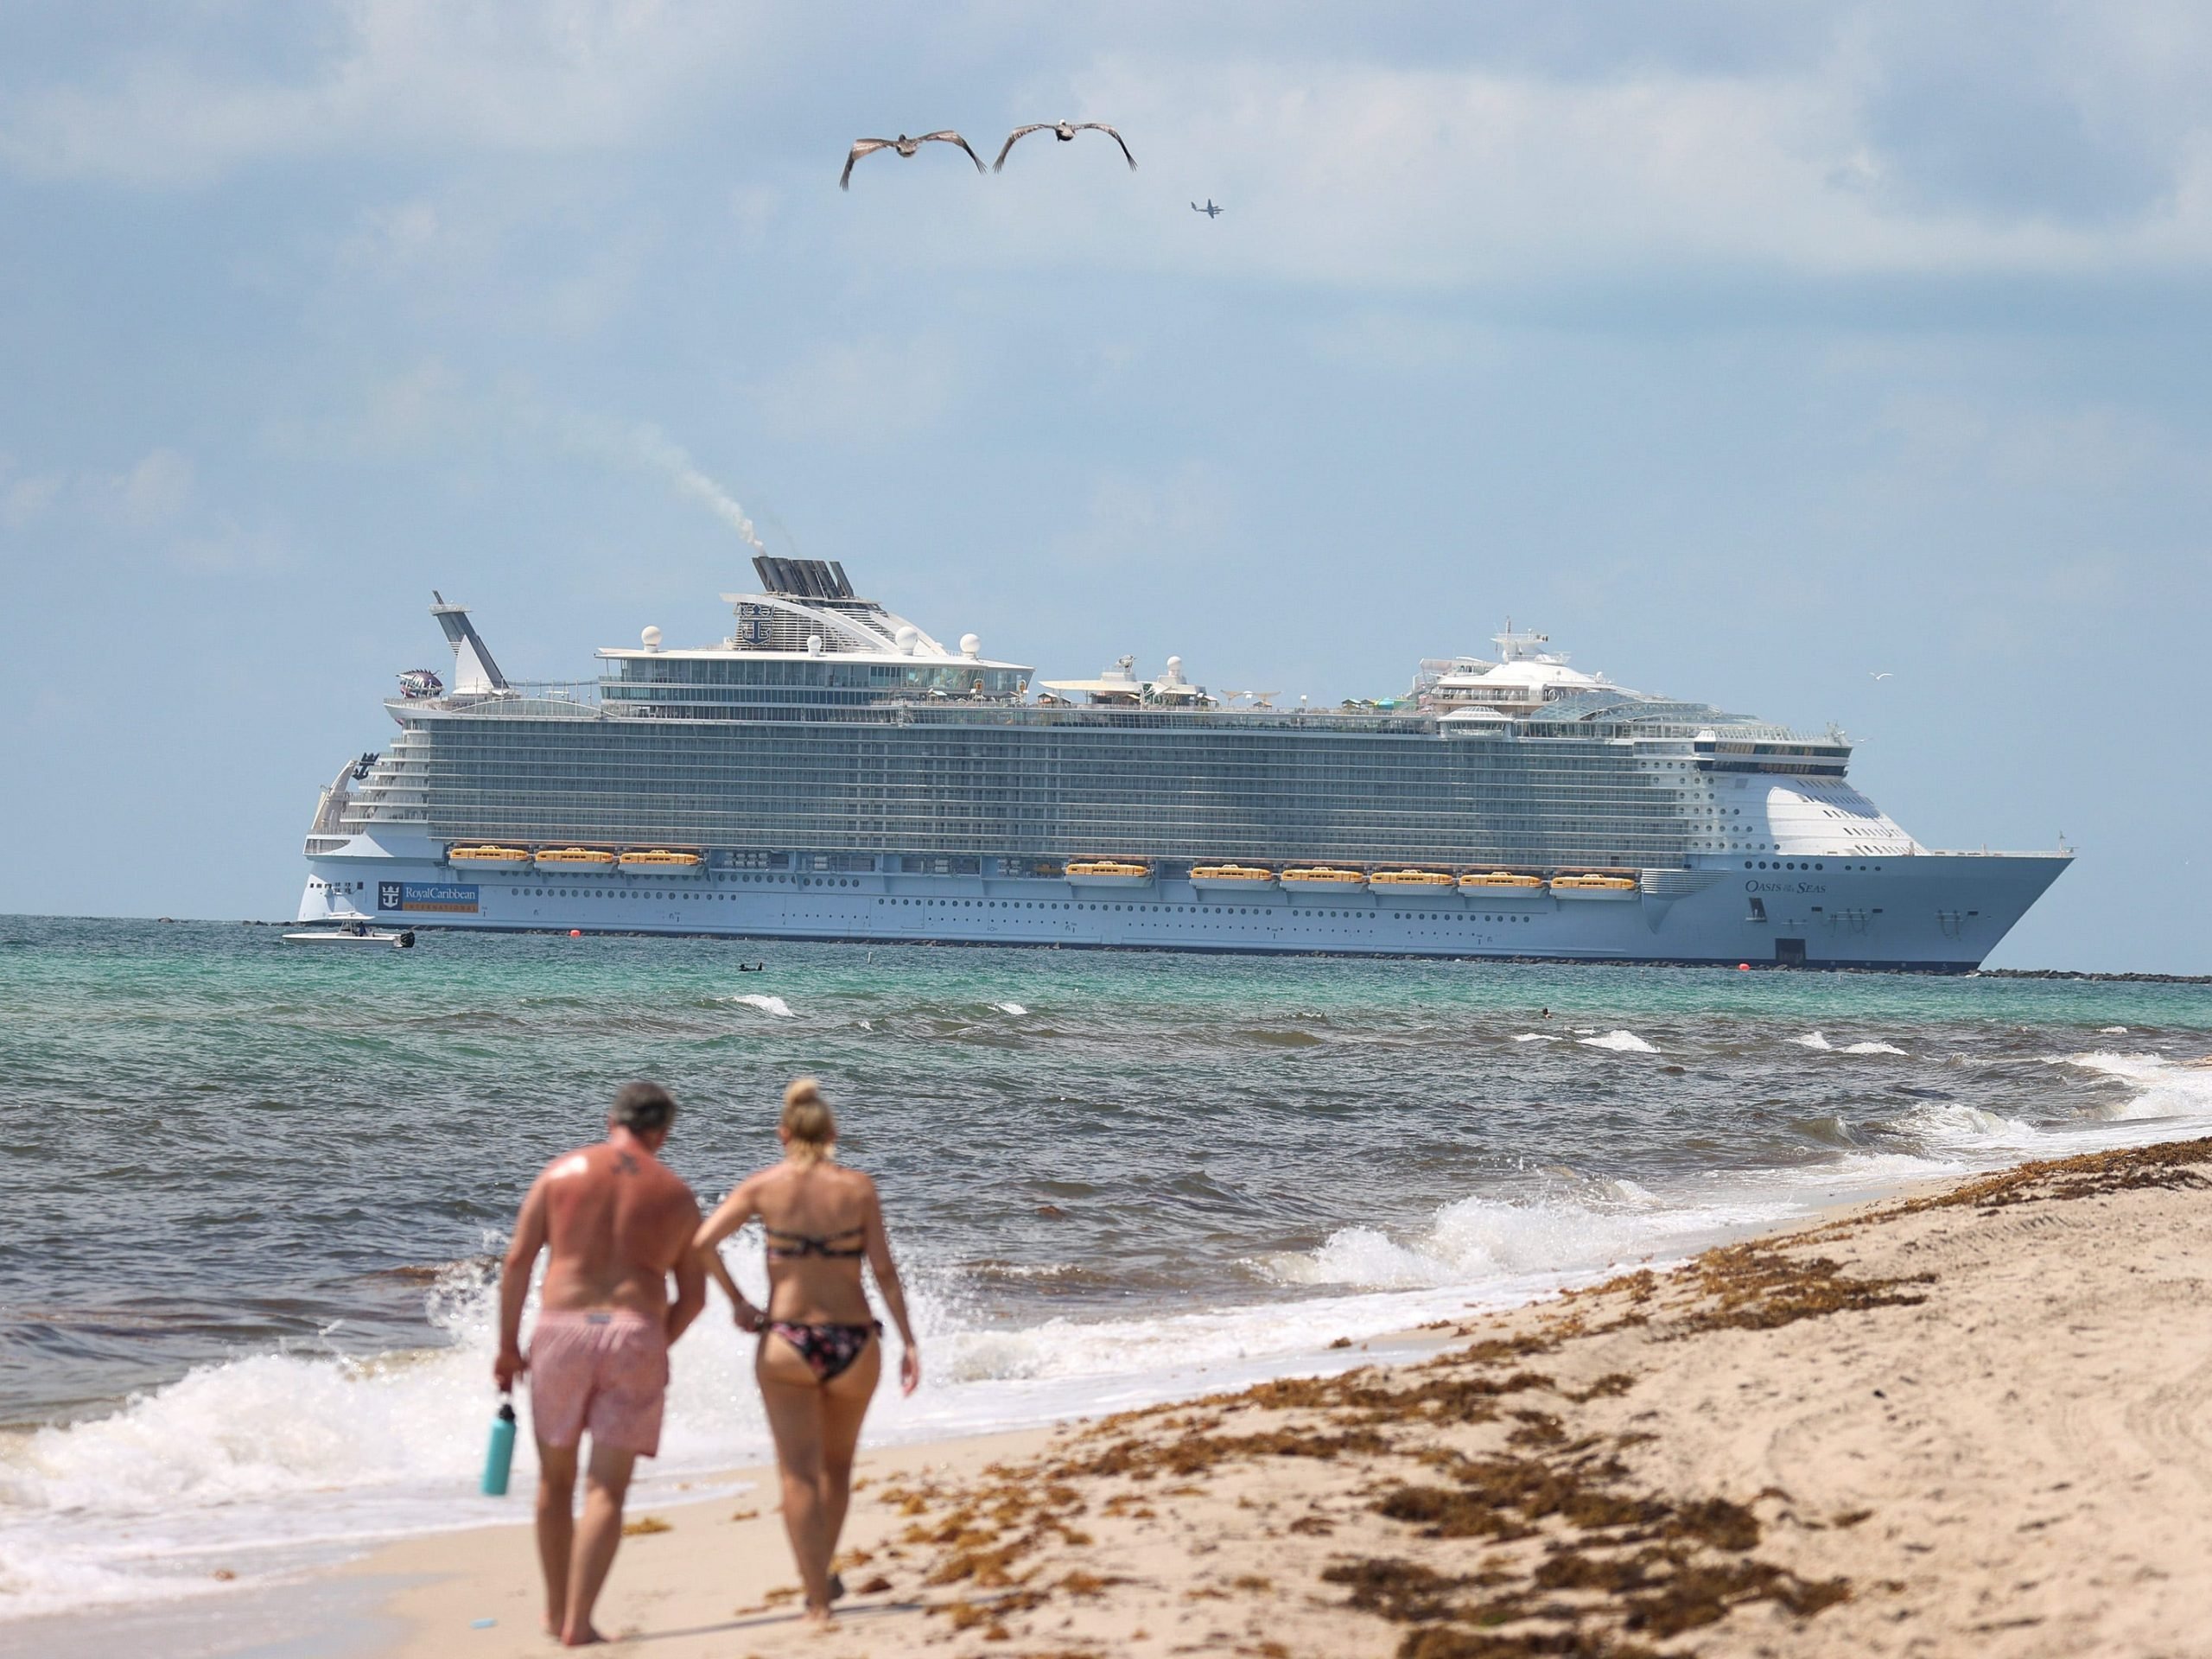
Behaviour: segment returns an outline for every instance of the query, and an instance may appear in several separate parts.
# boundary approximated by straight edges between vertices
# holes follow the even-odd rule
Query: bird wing
[[[984,166],[963,137],[955,130],[945,130],[922,135],[920,141],[941,141],[954,143],[967,154],[979,173],[985,171]]]
[[[840,179],[840,188],[849,190],[850,176],[854,167],[858,159],[878,149],[892,147],[893,141],[874,138],[861,138],[855,142],[849,152]]]
[[[1076,124],[1078,130],[1091,130],[1104,131],[1114,139],[1120,147],[1131,169],[1135,170],[1137,165],[1125,142],[1115,128],[1105,124],[1093,122]]]
[[[1040,123],[1022,126],[1009,134],[991,169],[995,172],[1001,170],[1010,151],[1015,143],[1022,137],[1049,126],[1053,124]]]

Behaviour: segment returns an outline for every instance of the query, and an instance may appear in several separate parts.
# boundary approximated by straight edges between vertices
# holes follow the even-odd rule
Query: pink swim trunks
[[[653,1457],[658,1452],[669,1371],[664,1320],[627,1310],[551,1310],[539,1314],[528,1355],[533,1430],[539,1441],[559,1449],[575,1446],[588,1428],[596,1444]]]

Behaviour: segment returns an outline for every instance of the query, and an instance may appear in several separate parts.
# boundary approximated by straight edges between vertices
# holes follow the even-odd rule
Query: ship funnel
[[[454,692],[464,694],[484,694],[508,689],[508,683],[472,624],[465,607],[445,603],[434,589],[434,598],[439,599],[431,610],[455,652]]]

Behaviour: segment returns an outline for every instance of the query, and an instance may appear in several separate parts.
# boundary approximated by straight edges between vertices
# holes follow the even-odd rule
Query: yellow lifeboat
[[[1551,894],[1556,899],[1588,900],[1592,899],[1623,900],[1635,898],[1638,892],[1638,883],[1634,878],[1599,874],[1558,875],[1550,883]]]
[[[1438,888],[1450,887],[1456,885],[1455,878],[1448,874],[1417,869],[1378,871],[1368,878],[1371,886],[1378,886]]]
[[[1241,891],[1251,891],[1272,886],[1275,879],[1274,871],[1267,868],[1224,863],[1197,866],[1191,870],[1191,880],[1195,887]]]
[[[456,868],[477,871],[522,869],[531,866],[531,855],[526,849],[488,845],[485,846],[448,848],[447,856],[449,865]]]
[[[690,874],[702,868],[705,861],[696,853],[655,849],[624,851],[616,861],[622,870],[632,873]]]
[[[538,868],[572,871],[604,871],[613,868],[616,855],[604,850],[570,847],[569,848],[541,849],[535,855],[534,861]]]
[[[1546,898],[1546,885],[1542,878],[1531,874],[1495,870],[1491,872],[1470,874],[1461,876],[1457,886],[1462,897],[1482,905],[1541,903]]]
[[[1357,870],[1323,866],[1285,869],[1279,878],[1286,887],[1303,891],[1328,892],[1354,890],[1364,887],[1368,878],[1363,873]]]
[[[1096,887],[1128,887],[1148,885],[1153,878],[1150,866],[1142,862],[1110,859],[1095,859],[1071,861],[1065,866],[1065,877],[1072,884]]]

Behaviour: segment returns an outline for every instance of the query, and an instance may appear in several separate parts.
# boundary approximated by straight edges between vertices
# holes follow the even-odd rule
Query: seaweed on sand
[[[1916,1306],[1925,1301],[1925,1293],[1910,1287],[1934,1282],[1933,1274],[1875,1279],[1852,1278],[1837,1262],[1824,1256],[1803,1257],[1753,1241],[1707,1251],[1688,1267],[1688,1288],[1705,1301],[1669,1319],[1668,1335],[1681,1336],[1725,1329],[1770,1330],[1806,1319],[1893,1306]]]
[[[2202,1166],[2212,1164],[2212,1136],[2029,1163],[1929,1196],[1904,1202],[1895,1213],[1908,1214],[1946,1207],[1970,1207],[1986,1211],[2026,1202],[2075,1200],[2146,1188],[2186,1190],[2212,1187]]]

